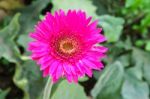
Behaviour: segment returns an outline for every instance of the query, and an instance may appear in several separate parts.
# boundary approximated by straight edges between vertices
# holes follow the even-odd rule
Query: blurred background
[[[42,99],[42,94],[45,83],[47,79],[42,77],[42,75],[37,65],[32,61],[27,58],[30,54],[27,50],[27,43],[32,40],[28,36],[29,32],[33,31],[34,26],[39,20],[43,18],[46,12],[49,11],[52,13],[56,10],[61,9],[67,10],[70,9],[80,9],[86,11],[89,16],[93,16],[93,20],[98,19],[99,21],[98,25],[103,28],[103,32],[108,40],[102,44],[109,48],[109,52],[107,54],[107,58],[104,59],[105,69],[101,72],[95,70],[92,78],[85,77],[80,79],[78,84],[69,84],[64,80],[62,80],[58,83],[54,85],[52,93],[51,99],[150,99],[150,33],[150,0],[0,0],[0,99]]]

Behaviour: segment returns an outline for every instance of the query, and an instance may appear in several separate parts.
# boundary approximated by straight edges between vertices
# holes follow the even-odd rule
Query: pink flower
[[[105,47],[96,45],[98,43],[102,42],[106,40],[106,38],[101,34],[100,33],[102,29],[101,28],[97,28],[97,25],[98,21],[91,22],[92,17],[87,17],[85,12],[82,11],[70,10],[66,13],[64,11],[60,10],[56,11],[54,15],[53,15],[48,12],[45,17],[44,20],[40,21],[36,26],[34,32],[30,33],[30,36],[35,40],[29,43],[29,49],[32,53],[32,59],[36,61],[40,66],[40,70],[44,71],[43,72],[43,77],[50,76],[52,77],[53,82],[55,82],[61,77],[66,77],[66,79],[70,82],[75,81],[73,82],[77,82],[79,77],[83,77],[85,74],[92,78],[92,69],[99,70],[100,70],[104,67],[102,63],[101,64],[100,59],[104,57],[107,50]]]

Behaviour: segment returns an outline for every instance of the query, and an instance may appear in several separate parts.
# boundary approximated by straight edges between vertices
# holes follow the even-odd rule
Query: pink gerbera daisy
[[[77,82],[79,77],[83,77],[86,73],[90,78],[92,75],[92,69],[99,70],[103,69],[103,65],[100,61],[101,58],[105,56],[105,52],[108,50],[105,47],[96,45],[98,43],[102,42],[106,40],[104,36],[100,33],[102,29],[101,28],[97,28],[97,25],[98,21],[91,22],[92,17],[87,17],[85,12],[82,11],[70,10],[66,13],[64,11],[60,10],[56,11],[54,15],[53,15],[48,12],[43,20],[38,23],[35,28],[34,32],[30,33],[30,36],[35,40],[29,43],[29,50],[32,52],[32,56],[31,56],[33,60],[37,61],[38,64],[40,64],[40,68],[43,72],[43,77],[50,76],[52,77],[53,82],[55,82],[61,77],[66,77],[66,79],[70,82],[75,81],[73,82]]]

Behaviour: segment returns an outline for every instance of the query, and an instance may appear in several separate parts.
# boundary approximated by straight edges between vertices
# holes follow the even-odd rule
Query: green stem
[[[50,77],[49,77],[45,87],[43,95],[43,99],[50,99],[51,91],[53,84],[53,82],[52,82]]]

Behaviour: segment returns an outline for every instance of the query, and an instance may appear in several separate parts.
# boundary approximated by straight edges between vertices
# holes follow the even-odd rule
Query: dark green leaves
[[[18,58],[19,54],[19,52],[18,47],[17,47],[14,39],[15,39],[18,34],[18,33],[20,29],[20,25],[18,21],[19,21],[19,18],[20,14],[16,14],[12,20],[9,25],[0,31],[0,47],[1,45],[0,50],[0,58],[3,57],[10,61],[11,62],[16,62]]]

